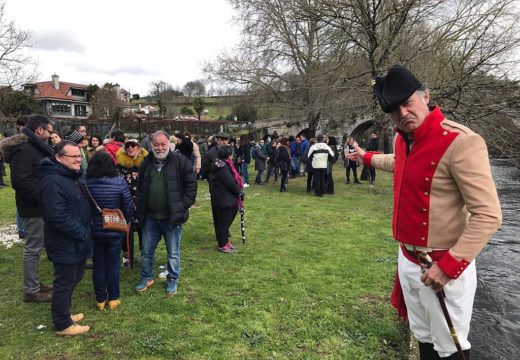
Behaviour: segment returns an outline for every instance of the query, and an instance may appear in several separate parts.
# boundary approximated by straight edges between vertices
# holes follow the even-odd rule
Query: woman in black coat
[[[92,200],[91,207],[94,235],[93,280],[98,310],[104,310],[107,300],[109,308],[113,311],[120,303],[119,294],[119,279],[120,269],[119,264],[122,241],[127,233],[107,230],[103,230],[101,214]],[[99,151],[94,154],[87,169],[87,178],[86,185],[90,193],[100,208],[121,209],[127,222],[130,222],[134,214],[134,203],[126,181],[120,177],[111,156],[104,152]]]
[[[236,247],[228,241],[229,229],[238,211],[240,205],[244,197],[242,181],[238,173],[233,166],[232,160],[233,158],[233,148],[227,144],[219,148],[217,160],[214,161],[211,168],[211,184],[210,188],[212,211],[213,209],[213,219],[216,236],[218,243],[217,251],[225,253],[233,253]]]
[[[265,180],[266,185],[269,181],[269,180],[273,173],[274,173],[274,182],[275,184],[278,180],[279,163],[278,158],[278,143],[276,139],[274,139],[270,144],[268,147],[267,153],[268,159],[267,174]]]
[[[278,154],[279,152],[278,158],[279,166],[281,173],[281,177],[280,192],[286,192],[286,186],[285,188],[288,172],[290,168],[291,157],[290,152],[290,141],[286,138],[282,138],[278,147]]]

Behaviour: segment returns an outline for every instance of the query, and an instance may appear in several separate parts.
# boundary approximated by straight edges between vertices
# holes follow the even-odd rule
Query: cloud
[[[66,65],[74,68],[80,72],[91,72],[104,74],[113,76],[116,75],[126,74],[139,76],[141,75],[145,76],[154,75],[158,73],[156,71],[148,70],[138,66],[126,66],[110,69],[100,67],[85,63],[70,63]]]
[[[42,33],[37,34],[35,37],[36,42],[35,47],[42,50],[54,51],[58,51],[58,50],[75,52],[80,53],[85,53],[86,47],[84,46],[69,35],[65,33],[65,30],[61,31],[53,30]]]

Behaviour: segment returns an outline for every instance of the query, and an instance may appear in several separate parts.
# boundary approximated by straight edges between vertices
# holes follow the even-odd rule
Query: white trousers
[[[435,349],[441,357],[447,357],[457,351],[441,308],[438,297],[431,288],[424,285],[420,279],[421,275],[421,267],[407,259],[399,248],[398,269],[399,278],[407,308],[409,322],[411,330],[418,342],[433,343]],[[469,349],[471,346],[467,339],[469,331],[475,293],[477,282],[475,261],[472,261],[459,278],[455,280],[451,279],[444,288],[446,305],[463,351]]]

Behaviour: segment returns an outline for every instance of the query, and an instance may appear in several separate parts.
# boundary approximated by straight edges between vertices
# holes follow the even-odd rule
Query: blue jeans
[[[256,183],[259,184],[262,182],[262,178],[263,170],[259,170],[255,180]]]
[[[153,272],[155,251],[162,235],[164,237],[168,256],[167,267],[168,272],[167,279],[177,281],[180,273],[180,241],[182,233],[182,224],[172,227],[169,219],[164,219],[158,220],[147,217],[142,228],[143,234],[141,258],[141,281],[148,281],[153,279]]]
[[[294,175],[299,175],[299,158],[296,156],[295,156],[291,158],[291,171],[292,171]]]
[[[20,235],[24,235],[24,228],[22,219],[19,214],[18,210],[16,208],[16,219],[18,234]]]
[[[93,262],[93,282],[97,302],[102,302],[106,300],[117,300],[119,297],[120,269],[119,264],[121,247],[124,235],[122,233],[120,237],[111,237],[95,236],[93,241],[94,245]]]
[[[245,183],[248,184],[249,184],[249,178],[247,169],[248,165],[248,163],[244,162],[240,164],[242,165],[241,166],[242,174],[244,177]]]

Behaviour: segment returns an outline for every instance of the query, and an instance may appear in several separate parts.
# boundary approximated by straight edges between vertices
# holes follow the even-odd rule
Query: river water
[[[502,208],[503,222],[501,227],[492,238],[477,258],[477,270],[478,282],[470,333],[470,341],[472,345],[471,360],[489,360],[520,359],[520,190],[520,170],[509,166],[505,161],[493,160],[491,166],[494,180],[496,184]]]

